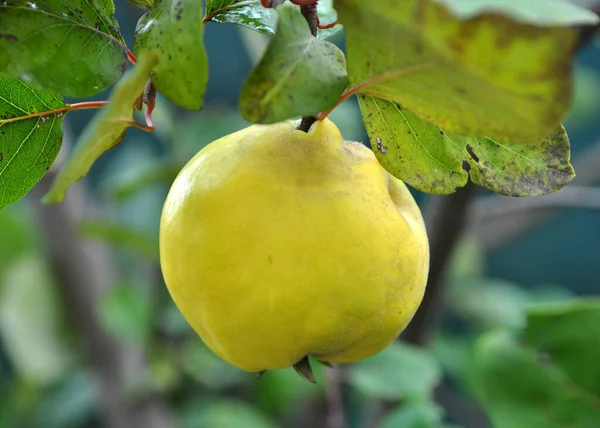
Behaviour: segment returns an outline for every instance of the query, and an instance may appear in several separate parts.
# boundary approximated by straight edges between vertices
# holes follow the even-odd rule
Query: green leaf
[[[183,415],[182,428],[195,428],[199,427],[206,428],[276,428],[277,425],[253,407],[241,401],[221,399],[221,400],[204,406],[195,404],[193,406],[189,406],[189,410]]]
[[[228,9],[239,6],[240,3],[244,3],[243,1],[235,0],[206,0],[205,16],[208,17],[215,14]],[[258,0],[255,2],[262,6],[260,0]]]
[[[489,137],[468,137],[464,139],[464,146],[469,154],[467,161],[471,167],[469,174],[473,182],[502,195],[511,196],[535,196],[555,192],[570,183],[576,175],[570,162],[570,144],[566,131],[560,123],[555,129],[541,139],[523,144],[499,141]]]
[[[148,297],[144,294],[133,284],[126,284],[112,287],[103,297],[99,302],[97,309],[99,318],[104,328],[114,336],[126,343],[134,341],[139,344],[144,344],[148,338],[151,330],[152,320],[152,312]]]
[[[391,174],[421,191],[438,194],[453,193],[457,187],[462,187],[467,183],[468,174],[463,168],[462,161],[470,159],[466,147],[461,147],[448,135],[439,128],[422,120],[413,113],[388,100],[362,95],[358,95],[359,103],[364,123],[371,142],[372,149],[382,166]]]
[[[448,132],[472,136],[485,136],[502,141],[529,142],[544,138],[565,115],[570,103],[572,88],[572,57],[579,39],[578,26],[582,19],[571,19],[559,26],[541,27],[491,12],[478,14],[467,20],[462,20],[441,4],[433,0],[384,0],[366,3],[361,0],[336,0],[336,8],[345,27],[350,82],[363,93],[391,100],[425,120],[443,128]],[[585,23],[597,22],[595,15],[590,14]]]
[[[167,98],[174,103],[188,109],[200,109],[203,104],[208,77],[208,60],[204,46],[203,37],[204,26],[201,22],[203,13],[202,0],[158,0],[146,14],[141,17],[137,24],[134,49],[137,55],[150,51],[155,52],[159,61],[152,76],[152,81],[158,90]]]
[[[106,151],[119,144],[123,137],[126,129],[132,125],[136,101],[141,96],[151,72],[157,61],[156,56],[151,52],[138,57],[138,64],[121,79],[112,91],[108,104],[97,113],[93,119],[86,127],[78,139],[73,153],[67,163],[59,173],[48,193],[44,197],[44,202],[56,203],[62,201],[69,186],[85,176],[95,161]]]
[[[63,113],[54,114],[23,119],[27,115],[39,113],[66,106],[60,95],[54,93],[37,90],[20,80],[7,78],[0,76],[0,208],[19,200],[44,176],[54,161],[60,149],[62,142],[62,121]],[[2,12],[0,5],[0,17]]]
[[[551,362],[563,371],[569,378],[573,382],[593,396],[600,398],[600,322],[600,299],[578,300],[540,305],[531,308],[528,313],[527,320],[528,324],[525,333],[525,339],[529,345],[534,347],[548,356]]]
[[[240,107],[244,118],[254,123],[270,123],[279,122],[293,117],[313,115],[334,105],[348,84],[344,54],[334,44],[312,37],[307,22],[297,8],[285,4],[276,8],[280,16],[277,31],[262,59],[247,78],[241,91]]]
[[[378,354],[354,364],[350,369],[348,380],[352,386],[364,394],[373,397],[395,400],[403,398],[428,398],[431,394],[433,389],[439,382],[441,378],[441,371],[438,363],[427,350],[403,343],[395,342]]]
[[[574,178],[575,174],[570,162],[570,147],[567,133],[561,125],[543,139],[527,143],[515,143],[498,140],[488,137],[467,137],[450,133],[421,119],[417,115],[395,103],[382,99],[359,94],[359,101],[364,122],[375,154],[382,165],[393,175],[421,191],[437,194],[448,194],[465,185],[469,176],[473,182],[497,193],[509,196],[527,196],[547,194],[562,188]]]
[[[114,19],[114,5],[112,0],[42,0],[34,2],[12,0],[0,4],[0,73],[10,77],[18,78],[46,89],[56,91],[68,96],[83,97],[95,94],[107,88],[118,80],[127,65],[127,48],[119,32],[118,22]]]
[[[25,255],[14,261],[0,279],[0,332],[6,352],[20,377],[29,382],[40,385],[51,384],[60,378],[71,366],[74,360],[74,356],[67,338],[68,333],[63,315],[64,309],[61,304],[60,296],[53,280],[51,273],[43,260],[38,256]]]
[[[431,401],[427,400],[418,400],[414,401],[408,401],[402,404],[400,408],[387,415],[381,424],[381,428],[440,428],[442,424],[441,421],[443,413],[441,408]]]
[[[84,221],[78,225],[78,231],[85,237],[98,239],[109,243],[117,247],[125,248],[134,251],[151,260],[159,261],[159,252],[157,240],[142,233],[125,226],[97,221]]]
[[[477,342],[472,369],[477,393],[489,415],[495,428],[563,428],[567,427],[588,428],[597,428],[600,415],[599,397],[593,395],[575,383],[556,366],[545,361],[536,350],[521,345],[507,332],[500,331],[486,334]]]
[[[218,23],[233,23],[256,31],[271,36],[275,34],[277,23],[277,14],[273,8],[264,8],[259,0],[248,0],[244,1],[228,0],[216,0],[212,1],[208,0],[206,7],[206,21],[210,21]]]
[[[231,23],[239,25],[270,36],[276,34],[277,22],[277,14],[274,8],[267,8],[263,7],[260,0],[207,0],[206,15],[205,21],[210,21],[220,23]],[[321,23],[326,24],[334,22],[337,18],[337,14],[333,6],[332,0],[320,0],[317,6],[318,15]],[[322,39],[328,39],[343,29],[341,25],[337,25],[331,28],[318,31],[317,38]]]

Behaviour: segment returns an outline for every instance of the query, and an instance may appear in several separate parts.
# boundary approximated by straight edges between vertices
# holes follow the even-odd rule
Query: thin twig
[[[311,116],[305,116],[307,117],[303,117],[300,123],[296,129],[300,130],[301,131],[308,132],[311,127],[317,120],[315,117]]]
[[[317,25],[318,29],[323,30],[329,29],[334,27],[339,24],[339,20],[337,18],[336,20],[330,23],[326,24],[321,24],[320,21]]]
[[[317,6],[316,1],[314,4],[306,5],[300,7],[302,14],[308,23],[312,36],[317,37],[319,20],[317,13]],[[303,117],[297,129],[303,131],[307,133],[310,128],[316,121],[316,117],[311,116]]]
[[[304,5],[300,7],[301,13],[305,18],[309,25],[310,31],[313,36],[317,37],[318,30],[319,24],[319,20],[317,10],[317,3],[315,2],[314,4]]]

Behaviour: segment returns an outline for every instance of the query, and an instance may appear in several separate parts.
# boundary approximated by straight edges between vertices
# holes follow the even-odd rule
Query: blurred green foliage
[[[560,261],[539,260],[530,248],[531,260],[520,256],[517,242],[506,250],[512,257],[506,259],[500,276],[496,255],[487,253],[475,236],[467,236],[456,250],[447,278],[444,322],[429,350],[397,342],[378,355],[355,364],[331,369],[312,361],[319,384],[308,384],[291,369],[268,372],[258,379],[223,362],[200,341],[176,309],[160,279],[157,233],[162,201],[178,170],[198,151],[213,140],[247,126],[234,102],[260,40],[246,36],[245,30],[223,25],[206,29],[215,37],[207,37],[209,54],[221,73],[212,73],[204,112],[185,112],[159,96],[153,117],[157,131],[152,135],[128,132],[128,143],[108,154],[94,167],[85,188],[101,205],[99,212],[91,209],[77,226],[80,240],[107,247],[115,262],[116,280],[97,300],[93,317],[115,344],[143,355],[146,370],[125,389],[131,402],[154,394],[163,397],[178,426],[185,428],[267,428],[300,426],[313,413],[326,420],[331,398],[332,373],[341,374],[342,399],[349,428],[483,428],[492,425],[499,428],[595,428],[600,425],[600,374],[598,370],[600,322],[596,300],[582,302],[572,284],[558,285],[531,274],[524,288],[519,272],[562,270],[567,279],[579,273],[569,264],[555,267]],[[0,211],[0,428],[95,428],[104,426],[98,383],[83,356],[84,341],[71,317],[74,303],[64,294],[47,247],[43,245],[35,215],[40,205],[31,197]],[[600,63],[577,67],[575,102],[567,125],[570,130],[600,134],[596,118],[600,113]],[[356,102],[350,100],[330,114],[348,140],[367,141]],[[569,231],[570,243],[553,241],[552,249],[570,252],[574,258],[591,257],[598,263],[598,252],[589,247],[577,249],[573,242],[582,236]],[[119,21],[132,29],[140,13],[119,4]],[[436,392],[442,386],[464,405],[441,401]],[[598,267],[589,265],[584,273],[597,278]],[[484,422],[475,422],[472,413],[484,411]],[[581,285],[598,294],[597,282]],[[65,121],[78,131],[80,122]],[[590,237],[598,230],[587,226]],[[597,47],[587,56],[597,56]]]

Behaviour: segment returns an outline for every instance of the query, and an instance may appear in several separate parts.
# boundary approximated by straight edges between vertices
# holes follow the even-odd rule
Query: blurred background
[[[426,302],[400,341],[372,359],[337,369],[326,369],[314,363],[319,384],[309,384],[290,369],[266,373],[259,380],[220,361],[194,335],[169,298],[158,266],[158,225],[162,205],[172,179],[187,160],[210,141],[247,126],[236,108],[242,82],[265,48],[266,37],[233,25],[208,23],[205,37],[210,63],[210,82],[202,112],[183,111],[160,97],[154,115],[156,133],[150,134],[130,128],[122,145],[101,157],[87,178],[72,188],[61,205],[45,206],[38,202],[56,171],[55,166],[27,198],[0,211],[0,428],[163,428],[382,427],[386,428],[449,427],[483,428],[491,425],[474,396],[470,374],[473,343],[482,333],[492,328],[522,326],[526,307],[533,302],[562,300],[577,295],[598,295],[600,271],[600,53],[600,44],[590,42],[579,52],[575,72],[575,100],[566,124],[572,145],[572,160],[578,176],[571,185],[555,194],[537,198],[517,199],[502,197],[469,186],[452,196],[438,197],[414,192],[427,220],[432,241],[432,269]],[[350,100],[331,113],[346,139],[368,143],[355,98]],[[94,112],[73,112],[65,119],[65,142],[57,166]],[[129,46],[141,11],[123,1],[117,1],[117,17]],[[342,38],[332,40],[343,47]],[[106,99],[106,92],[93,99]]]

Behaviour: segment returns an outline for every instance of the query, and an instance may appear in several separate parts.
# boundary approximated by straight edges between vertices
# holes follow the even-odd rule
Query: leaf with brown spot
[[[497,139],[517,141],[533,141],[545,137],[565,115],[571,102],[573,54],[579,39],[577,26],[597,23],[598,19],[593,13],[565,3],[563,9],[579,11],[565,15],[562,20],[549,20],[544,26],[536,19],[528,19],[509,12],[518,5],[508,6],[502,4],[522,2],[495,1],[495,9],[480,7],[458,12],[435,0],[383,0],[367,2],[360,0],[336,0],[336,8],[345,27],[350,82],[365,94],[391,100],[409,109],[423,119],[454,133],[466,135],[486,135]],[[487,3],[482,1],[444,1],[448,5]]]
[[[136,29],[134,50],[137,56],[149,51],[155,52],[159,61],[154,70],[152,81],[158,90],[167,98],[174,103],[185,108],[197,110],[203,106],[205,92],[208,80],[208,60],[203,41],[204,24],[202,22],[203,9],[201,0],[160,0],[145,14],[139,19]]]
[[[547,194],[562,188],[574,178],[575,174],[570,162],[570,146],[566,132],[560,124],[543,139],[527,143],[517,143],[484,137],[468,137],[450,133],[421,119],[412,112],[390,101],[364,95],[358,95],[362,115],[375,155],[388,172],[419,190],[435,194],[448,194],[465,185],[469,176],[473,182],[497,193],[509,196],[527,196]]]

